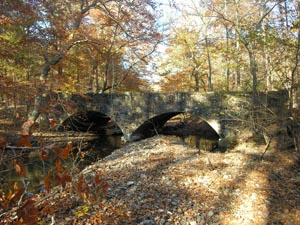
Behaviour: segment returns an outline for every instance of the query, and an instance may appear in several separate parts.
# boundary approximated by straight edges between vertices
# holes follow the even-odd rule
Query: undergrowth
[[[46,161],[52,165],[48,169],[42,168],[44,176],[42,181],[43,185],[41,189],[41,193],[28,193],[28,183],[24,182],[20,185],[17,181],[7,190],[0,190],[0,225],[8,224],[17,225],[24,224],[28,225],[37,224],[47,224],[43,222],[45,217],[49,218],[49,215],[54,221],[54,215],[60,205],[53,203],[56,201],[55,196],[63,192],[67,195],[68,192],[77,195],[77,202],[80,201],[84,203],[83,208],[85,204],[95,204],[99,199],[107,194],[108,182],[104,179],[100,173],[97,173],[92,180],[85,178],[77,167],[75,162],[81,156],[80,151],[74,152],[75,147],[69,142],[62,148],[57,147],[51,148],[47,147],[40,141],[38,149],[33,149],[39,153],[39,159],[44,163]],[[7,160],[12,160],[13,169],[18,176],[25,179],[27,175],[26,167],[17,155],[18,150],[25,149],[30,150],[33,148],[29,138],[31,134],[22,134],[19,139],[16,146],[10,146],[3,136],[0,135],[0,165],[5,162],[7,165]],[[7,156],[7,148],[16,148],[13,155]],[[73,167],[66,166],[66,160],[74,160]],[[74,215],[82,216],[84,211]],[[54,157],[49,158],[50,152]]]

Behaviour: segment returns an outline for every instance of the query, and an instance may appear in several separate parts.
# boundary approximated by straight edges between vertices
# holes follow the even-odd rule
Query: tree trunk
[[[241,88],[241,84],[240,67],[240,54],[239,56],[240,50],[240,34],[238,33],[236,33],[235,41],[236,59],[236,66],[235,73],[236,71],[235,78],[235,88],[238,90],[242,89]],[[236,25],[237,29],[235,29],[239,32],[241,30],[240,23],[240,19],[239,4],[239,0],[234,0],[235,6],[235,13]]]
[[[80,93],[81,91],[80,78],[80,72],[79,65],[77,65],[77,75],[76,80],[77,78],[77,85],[78,83],[77,88]]]
[[[252,76],[252,90],[253,94],[256,94],[257,92],[258,81],[257,78],[257,64],[254,53],[252,49],[247,48],[248,51],[250,67],[250,71]]]
[[[212,76],[212,71],[211,60],[209,46],[208,39],[206,35],[205,39],[205,43],[207,56],[208,64],[208,89],[209,91],[213,91]]]
[[[107,90],[108,83],[109,67],[109,61],[107,58],[105,65],[104,72],[103,83],[102,92],[101,90],[102,94],[105,90]]]
[[[263,49],[264,67],[264,76],[266,84],[266,91],[269,91],[273,89],[273,85],[272,80],[273,82],[272,76],[271,72],[270,74],[269,63],[269,53],[267,47],[267,34],[266,25],[263,21],[262,24],[263,42]],[[267,11],[266,4],[265,0],[262,0],[263,9],[261,13],[261,17],[263,17]]]
[[[193,77],[195,81],[195,85],[193,89],[194,89],[195,92],[199,92],[200,88],[200,82],[199,73],[195,67],[192,73],[192,77]]]
[[[91,66],[90,70],[89,68],[89,81],[88,88],[88,92],[93,93],[94,79],[94,66]]]
[[[298,20],[297,27],[298,31],[297,36],[297,41],[296,45],[294,66],[291,72],[291,83],[289,93],[289,110],[291,115],[292,113],[293,108],[297,108],[300,106],[297,106],[297,100],[295,99],[297,96],[298,85],[296,85],[296,77],[298,69],[299,62],[300,46],[300,11],[299,6],[300,8],[300,2],[298,2]]]
[[[226,66],[225,70],[226,84],[226,91],[229,91],[230,89],[230,77],[229,60],[229,32],[227,24],[226,26],[225,24],[226,41]],[[224,2],[225,8],[224,6],[225,14],[226,19],[227,17],[227,0],[225,0]]]
[[[99,67],[97,63],[95,66],[95,72],[96,86],[96,93],[99,93],[100,89],[99,78]]]
[[[297,108],[300,106],[297,106],[297,100],[295,99],[297,95],[296,90],[298,90],[296,83],[296,77],[299,63],[300,45],[300,11],[299,6],[300,8],[300,3],[298,0],[298,13],[297,11],[298,16],[297,27],[298,31],[297,36],[297,43],[295,47],[296,48],[295,53],[295,57],[294,66],[291,72],[290,84],[289,91],[289,112],[291,116],[292,114],[293,108]]]
[[[62,63],[58,63],[58,75],[60,78],[63,77],[63,64]]]
[[[46,53],[44,58],[45,60],[44,64],[40,78],[42,82],[41,82],[39,86],[37,95],[35,98],[34,102],[34,106],[33,110],[29,116],[28,121],[29,119],[30,123],[34,123],[36,121],[40,114],[40,109],[42,102],[43,98],[47,97],[48,94],[47,93],[48,91],[45,85],[44,85],[49,75],[50,69],[51,71],[51,66],[56,65],[62,59],[62,55],[60,54],[58,54],[54,55],[50,60],[48,57],[47,53]]]
[[[236,55],[237,55],[236,59],[235,76],[235,88],[236,90],[240,90],[241,88],[241,83],[240,66],[240,56],[238,55],[240,51],[240,44],[238,39],[236,39]]]
[[[225,28],[226,30],[226,57],[225,55],[226,59],[226,66],[225,70],[226,82],[226,91],[229,91],[230,89],[230,76],[229,61],[229,33],[227,25]]]
[[[247,40],[243,40],[243,43],[248,53],[249,59],[249,63],[250,71],[252,78],[252,113],[251,111],[252,117],[252,121],[251,119],[252,125],[252,129],[253,135],[257,135],[259,130],[257,126],[258,124],[259,115],[258,111],[259,107],[258,95],[257,88],[258,84],[257,75],[257,64],[252,44],[247,42]]]

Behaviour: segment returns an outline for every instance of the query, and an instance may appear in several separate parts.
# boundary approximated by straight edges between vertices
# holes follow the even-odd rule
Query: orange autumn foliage
[[[32,134],[31,130],[33,126],[37,124],[36,122],[32,121],[27,121],[23,123],[21,127],[21,135],[24,136],[31,136]]]
[[[26,169],[24,165],[20,162],[16,160],[14,160],[14,165],[15,171],[17,174],[18,175],[22,175],[20,176],[26,177]]]
[[[56,154],[62,159],[68,159],[70,157],[70,153],[73,149],[72,143],[70,141],[65,148],[59,148],[55,149]]]
[[[94,182],[97,187],[96,188],[96,192],[98,193],[100,188],[101,188],[101,192],[103,196],[106,196],[108,194],[108,190],[107,192],[109,186],[108,182],[102,179],[99,173],[98,173],[95,175]]]
[[[84,178],[83,175],[80,175],[78,180],[77,183],[77,192],[85,199],[87,199],[89,197],[90,193],[90,188],[87,182]]]
[[[22,136],[19,138],[17,143],[17,147],[32,147],[32,145],[29,139],[29,136],[27,135],[21,135]]]
[[[16,202],[23,194],[25,190],[24,186],[23,188],[15,190],[15,192],[12,192],[10,189],[6,195],[2,195],[0,198],[0,204],[2,208],[6,209]]]
[[[38,220],[38,215],[39,211],[37,210],[35,206],[35,202],[33,199],[29,198],[30,199],[26,199],[23,204],[17,211],[18,218],[19,218],[17,223],[15,224],[19,225],[23,224],[30,225],[35,225]]]
[[[70,155],[70,153],[73,149],[72,143],[68,143],[66,147],[62,149],[60,149],[59,154],[62,159],[68,159]]]
[[[50,188],[51,182],[49,177],[48,176],[44,179],[44,183],[45,189],[47,192],[48,194],[50,192]]]
[[[0,135],[0,149],[7,147],[9,143],[6,141],[4,137]]]
[[[54,178],[56,183],[56,184],[61,185],[64,189],[65,187],[67,182],[72,182],[72,178],[67,172],[63,172],[63,173],[58,172],[55,176]]]
[[[59,123],[55,120],[53,119],[49,119],[50,126],[51,128],[55,128]]]
[[[40,160],[44,161],[48,158],[49,154],[49,151],[46,149],[42,149],[39,155]]]

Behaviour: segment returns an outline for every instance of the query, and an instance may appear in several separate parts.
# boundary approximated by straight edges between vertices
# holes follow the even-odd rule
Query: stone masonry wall
[[[246,118],[251,109],[251,94],[236,92],[227,93],[223,92],[196,93],[176,92],[174,93],[138,93],[106,94],[90,94],[85,97],[74,95],[70,98],[78,105],[72,110],[77,111],[89,110],[104,113],[117,123],[122,130],[125,136],[128,136],[144,122],[149,119],[157,115],[168,112],[184,112],[199,116],[209,122],[210,120],[217,121],[221,128],[221,133],[226,132],[226,122],[238,118]],[[259,93],[259,101],[262,106],[270,109],[275,113],[284,113],[287,106],[287,93],[283,91],[277,92]]]

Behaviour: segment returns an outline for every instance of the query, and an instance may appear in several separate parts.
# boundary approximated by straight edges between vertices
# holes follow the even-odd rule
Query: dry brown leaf
[[[20,162],[19,162],[16,160],[14,160],[14,164],[15,170],[17,174],[22,176],[25,177],[26,177],[26,169],[24,165]]]
[[[66,147],[60,151],[60,157],[63,159],[68,159],[69,157],[70,152],[74,149],[73,148],[72,143],[68,143]]]
[[[45,190],[49,193],[50,192],[50,188],[51,182],[49,177],[47,176],[44,181]]]
[[[9,143],[6,141],[5,140],[3,136],[1,134],[0,137],[0,148],[4,148],[8,146]]]
[[[49,151],[46,149],[42,149],[42,151],[41,151],[39,156],[40,160],[44,161],[47,160],[47,159],[49,155]]]
[[[29,135],[21,135],[17,143],[17,147],[32,147],[32,145],[29,139]]]

